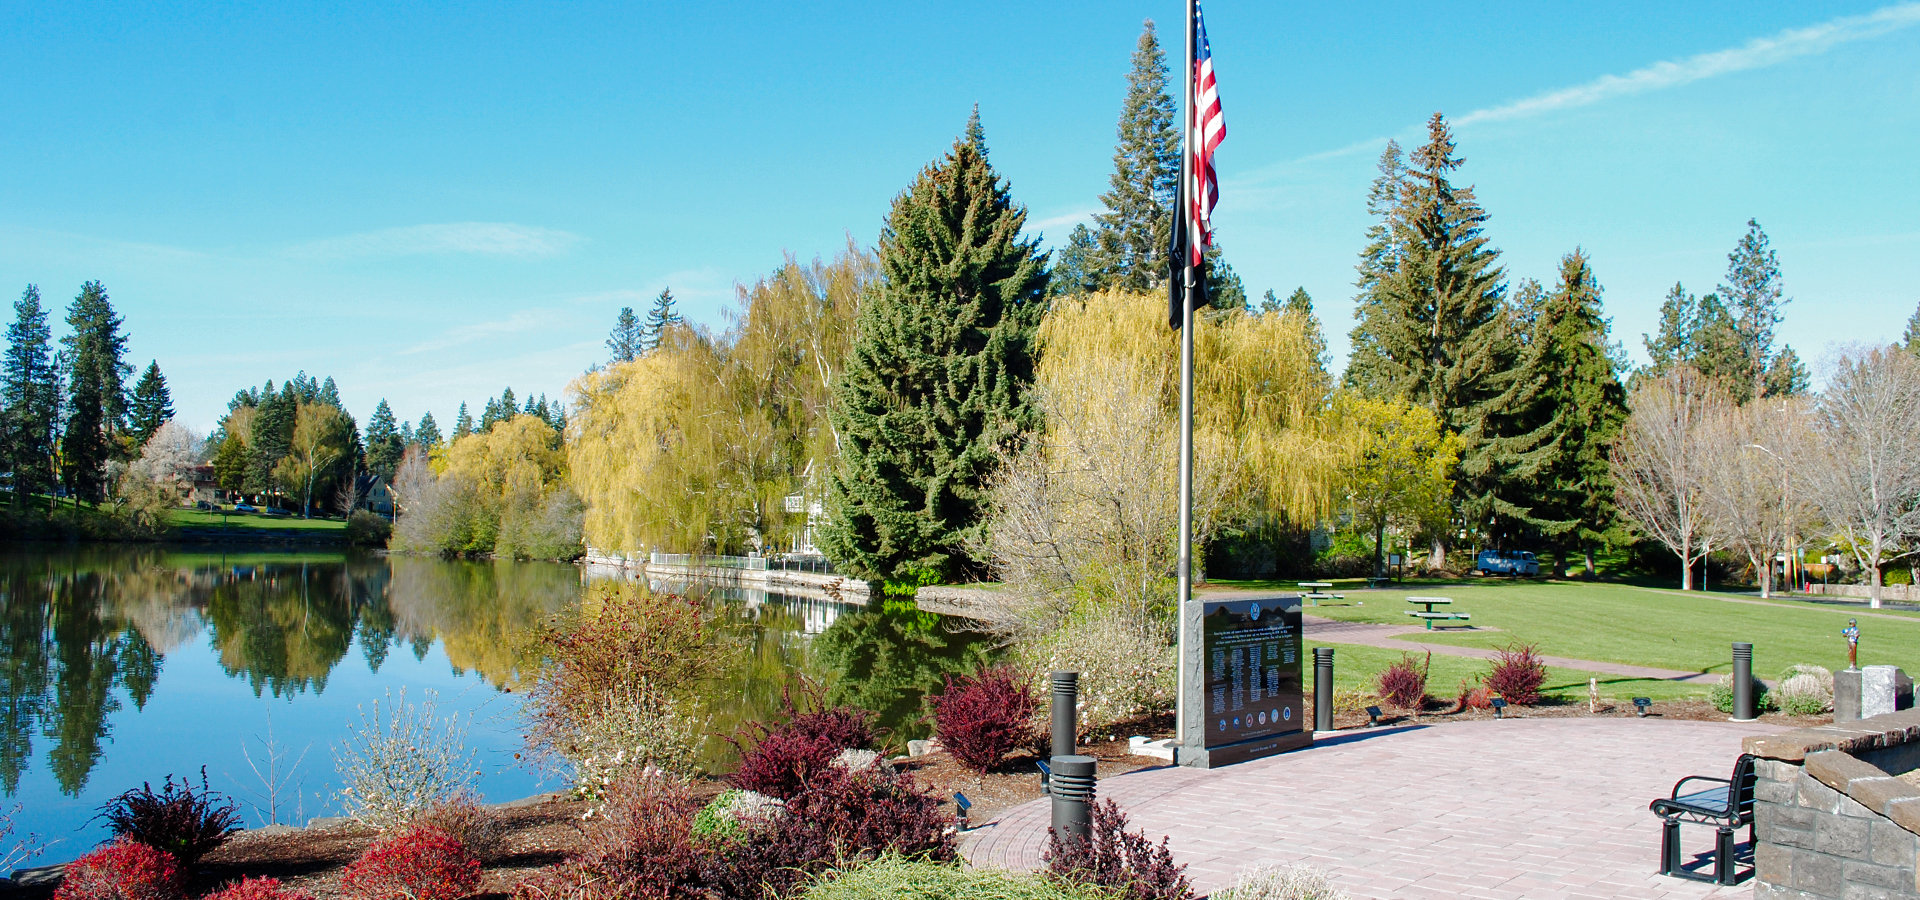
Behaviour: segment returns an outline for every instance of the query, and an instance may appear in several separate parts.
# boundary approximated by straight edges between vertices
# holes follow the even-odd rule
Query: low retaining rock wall
[[[1920,900],[1920,787],[1898,777],[1920,766],[1920,711],[1908,710],[1840,724],[1745,739],[1745,751],[1758,757],[1755,796],[1755,897],[1759,900]]]

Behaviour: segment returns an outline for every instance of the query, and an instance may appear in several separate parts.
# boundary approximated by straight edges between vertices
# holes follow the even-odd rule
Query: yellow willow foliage
[[[1179,336],[1166,328],[1162,298],[1117,290],[1059,300],[1040,325],[1035,398],[1044,416],[1045,429],[1007,457],[993,481],[988,536],[982,550],[1022,602],[1010,603],[997,629],[1016,636],[1047,633],[1067,619],[1085,598],[1119,601],[1122,617],[1138,623],[1164,611],[1178,554]],[[1302,522],[1316,521],[1330,510],[1337,449],[1328,446],[1323,412],[1328,388],[1300,318],[1233,314],[1203,316],[1196,331],[1195,540],[1201,548],[1223,527],[1278,513]]]
[[[1281,315],[1253,315],[1230,311],[1198,316],[1195,335],[1195,418],[1196,484],[1202,483],[1202,469],[1218,496],[1195,501],[1220,505],[1213,514],[1231,519],[1258,513],[1282,513],[1299,522],[1316,522],[1333,509],[1334,472],[1343,453],[1326,411],[1330,376],[1317,364],[1303,318]],[[1041,325],[1037,378],[1043,390],[1069,382],[1105,365],[1119,363],[1138,373],[1140,389],[1154,391],[1177,443],[1179,396],[1179,335],[1165,325],[1165,300],[1157,295],[1112,290],[1059,301]],[[1177,478],[1177,458],[1166,462]]]
[[[479,485],[485,498],[496,502],[508,494],[526,492],[538,495],[550,486],[567,478],[567,460],[564,451],[556,447],[556,431],[538,416],[516,415],[510,419],[495,423],[489,431],[467,435],[452,443],[445,451],[441,477],[464,476]]]
[[[876,273],[873,257],[851,245],[831,263],[802,264],[791,258],[772,275],[739,290],[729,329],[718,337],[681,328],[647,356],[580,377],[570,387],[575,412],[568,444],[573,486],[588,505],[585,526],[588,544],[609,551],[730,552],[779,548],[790,531],[804,524],[804,514],[789,516],[782,499],[805,488],[809,463],[830,464],[836,446],[825,417],[833,382],[848,351],[860,297]]]

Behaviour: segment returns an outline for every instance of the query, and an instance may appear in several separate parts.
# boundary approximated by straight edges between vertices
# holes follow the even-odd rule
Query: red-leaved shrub
[[[949,817],[940,808],[938,798],[917,788],[910,777],[874,767],[853,772],[831,767],[812,774],[782,809],[744,826],[734,838],[716,839],[695,835],[690,826],[701,805],[686,785],[668,778],[636,776],[617,784],[609,793],[604,821],[590,832],[585,848],[567,861],[522,880],[512,891],[516,900],[663,900],[693,896],[710,900],[755,900],[787,896],[798,886],[833,867],[851,864],[889,852],[944,861],[956,859]]]
[[[935,735],[941,744],[960,764],[983,773],[1000,762],[1014,749],[1032,745],[1035,740],[1033,717],[1039,705],[1030,680],[1008,666],[995,666],[959,680],[947,675],[944,693],[930,699],[935,721]]]
[[[806,713],[797,712],[790,695],[785,698],[786,711],[785,722],[776,726],[754,725],[760,734],[751,750],[745,751],[731,779],[738,787],[786,800],[798,793],[810,777],[829,770],[841,751],[848,749],[871,749],[874,739],[872,729],[873,713],[840,706]]]
[[[346,867],[342,881],[347,894],[357,900],[459,900],[476,892],[481,880],[481,861],[457,839],[436,828],[415,825],[378,839],[357,859]]]
[[[1410,654],[1404,655],[1402,660],[1392,664],[1378,676],[1377,694],[1399,708],[1416,712],[1424,707],[1427,698],[1426,689],[1431,653],[1429,653],[1424,662],[1415,660]]]
[[[161,790],[155,792],[148,782],[114,797],[100,808],[100,815],[115,837],[136,841],[170,854],[183,865],[191,866],[207,853],[219,847],[237,830],[241,821],[237,805],[220,793],[210,791],[204,766],[201,771],[201,788],[194,790],[190,778],[184,777],[177,783],[168,775]]]
[[[119,838],[90,852],[67,865],[54,900],[173,900],[182,896],[182,880],[177,860],[170,854],[141,843]]]
[[[1472,709],[1482,710],[1490,708],[1493,693],[1486,685],[1476,684],[1470,684],[1463,680],[1460,687],[1460,692],[1453,712],[1457,713]]]
[[[240,881],[206,896],[201,900],[315,900],[310,894],[284,887],[278,880],[270,877],[247,877]]]
[[[1536,645],[1514,644],[1499,650],[1491,672],[1486,681],[1487,687],[1512,704],[1531,706],[1539,702],[1540,690],[1547,678],[1548,672]]]
[[[1066,882],[1101,887],[1129,900],[1187,900],[1195,895],[1184,873],[1185,864],[1175,865],[1165,838],[1156,846],[1142,832],[1126,833],[1127,817],[1110,798],[1090,805],[1091,833],[1087,840],[1049,830],[1048,844],[1042,855],[1049,876]]]

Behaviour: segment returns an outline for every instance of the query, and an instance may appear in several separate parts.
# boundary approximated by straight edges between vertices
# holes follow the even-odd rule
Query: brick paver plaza
[[[1656,875],[1660,829],[1647,804],[1687,774],[1727,777],[1745,736],[1779,730],[1777,726],[1658,719],[1569,718],[1472,722],[1341,732],[1306,750],[1211,771],[1162,767],[1102,780],[1098,793],[1125,808],[1132,829],[1170,837],[1172,849],[1202,892],[1229,886],[1240,869],[1264,863],[1304,863],[1329,869],[1338,885],[1356,898],[1524,898],[1528,899],[1752,897],[1750,882],[1726,889]],[[1030,870],[1038,865],[1049,819],[1048,800],[1016,806],[969,837],[965,853],[974,864]],[[1682,832],[1688,865],[1712,846],[1712,828],[1691,825]]]

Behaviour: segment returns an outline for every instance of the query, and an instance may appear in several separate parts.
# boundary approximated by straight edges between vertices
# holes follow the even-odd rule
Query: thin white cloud
[[[1474,111],[1456,120],[1456,126],[1521,118],[1598,103],[1609,99],[1673,87],[1726,74],[1767,67],[1799,57],[1821,53],[1840,44],[1876,37],[1920,23],[1920,3],[1908,2],[1888,6],[1864,15],[1843,17],[1808,27],[1786,30],[1770,37],[1755,39],[1739,47],[1695,55],[1683,59],[1658,62],[1623,75],[1606,75],[1584,84],[1545,93],[1502,106]]]
[[[1098,210],[1090,207],[1069,212],[1036,221],[1029,222],[1028,226],[1032,229],[1043,232],[1057,227],[1062,228],[1090,221]]]
[[[566,320],[554,309],[532,308],[517,311],[503,319],[466,323],[448,329],[436,338],[415,344],[399,351],[403,356],[436,351],[502,336],[527,334],[556,327]]]
[[[509,223],[463,222],[390,228],[314,241],[291,248],[289,255],[307,258],[343,259],[348,258],[379,258],[421,255],[469,254],[503,257],[544,257],[560,254],[582,240],[580,236],[560,230]]]

